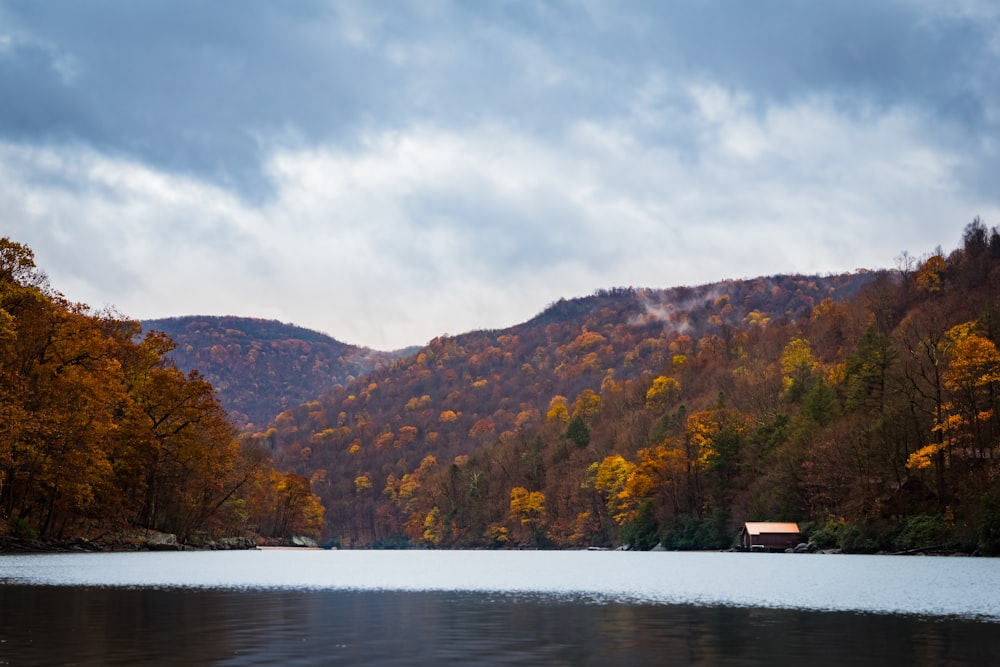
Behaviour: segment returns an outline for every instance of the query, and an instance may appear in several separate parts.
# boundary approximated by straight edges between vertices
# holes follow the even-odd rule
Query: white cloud
[[[938,245],[954,246],[964,225],[977,213],[994,225],[1000,211],[961,192],[952,177],[962,160],[925,140],[931,122],[912,109],[841,108],[836,99],[820,96],[764,107],[746,92],[705,84],[673,86],[648,81],[623,108],[629,116],[574,122],[559,136],[531,136],[512,125],[486,123],[461,131],[420,123],[367,135],[354,150],[332,145],[272,150],[266,168],[275,192],[265,203],[251,203],[222,188],[89,149],[0,144],[0,206],[6,213],[5,233],[32,247],[57,290],[98,307],[111,303],[134,318],[190,314],[231,314],[276,318],[321,330],[349,342],[385,348],[424,343],[435,335],[518,324],[558,297],[586,294],[597,288],[627,285],[661,287],[784,272],[828,272],[889,265],[902,249],[918,255]],[[686,127],[688,144],[655,141],[657,131]]]

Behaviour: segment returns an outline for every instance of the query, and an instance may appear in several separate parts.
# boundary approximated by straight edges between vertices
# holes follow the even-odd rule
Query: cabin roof
[[[771,534],[796,534],[800,533],[797,523],[789,522],[747,522],[744,524],[746,532],[750,535]]]

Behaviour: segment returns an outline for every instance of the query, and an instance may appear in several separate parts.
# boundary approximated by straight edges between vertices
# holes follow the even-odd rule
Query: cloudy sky
[[[1000,223],[1000,10],[993,0],[678,1],[392,1],[0,0],[0,234],[31,246],[54,287],[75,301],[141,318],[194,314],[228,314],[278,319],[319,330],[347,342],[386,350],[425,342],[436,335],[522,323],[554,300],[616,286],[666,287],[790,272],[824,273],[893,266],[902,250],[916,256],[958,245],[962,230],[977,214],[990,226]]]

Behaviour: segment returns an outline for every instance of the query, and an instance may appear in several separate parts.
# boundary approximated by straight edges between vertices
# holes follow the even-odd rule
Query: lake
[[[363,551],[261,550],[222,552],[0,555],[0,665],[106,665],[157,664],[218,665],[428,664],[683,665],[847,664],[970,665],[1000,664],[1000,559],[721,553],[501,551]]]

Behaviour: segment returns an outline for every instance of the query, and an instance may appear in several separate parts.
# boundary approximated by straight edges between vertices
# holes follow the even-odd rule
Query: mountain
[[[403,532],[400,504],[389,499],[409,492],[390,488],[404,479],[413,484],[423,473],[418,472],[429,457],[444,464],[488,450],[500,439],[525,436],[588,408],[582,403],[597,402],[608,389],[657,375],[689,357],[693,369],[714,349],[719,355],[740,345],[748,330],[755,337],[768,328],[787,329],[810,317],[816,309],[854,297],[880,275],[865,271],[835,276],[776,276],[670,289],[601,289],[592,296],[558,301],[527,322],[504,329],[435,338],[425,348],[279,414],[270,428],[253,436],[270,451],[279,467],[314,478],[314,490],[323,498],[334,535],[356,543],[392,542]],[[719,394],[694,373],[687,381],[686,391],[692,395]]]
[[[276,468],[309,484],[325,508],[326,538],[346,546],[559,547],[616,546],[716,549],[728,547],[743,521],[795,522],[812,543],[852,552],[915,551],[939,547],[1000,554],[1000,280],[1000,229],[987,229],[978,219],[966,229],[958,250],[901,257],[898,269],[827,276],[775,276],[669,289],[618,288],[555,302],[530,320],[508,328],[446,336],[309,395],[297,404],[287,394],[284,411],[243,431],[244,450],[269,454]],[[298,371],[274,369],[291,383],[304,366],[298,353],[281,355],[274,363],[298,364]],[[212,337],[200,338],[196,358],[210,358]],[[220,363],[216,371],[227,386],[230,365]]]
[[[141,323],[145,331],[156,330],[166,333],[177,345],[169,356],[182,371],[198,370],[215,388],[220,402],[236,425],[241,428],[254,424],[263,426],[288,407],[298,405],[356,377],[377,370],[403,353],[386,353],[346,344],[324,334],[272,320],[234,317],[187,316],[174,318],[147,320]]]

